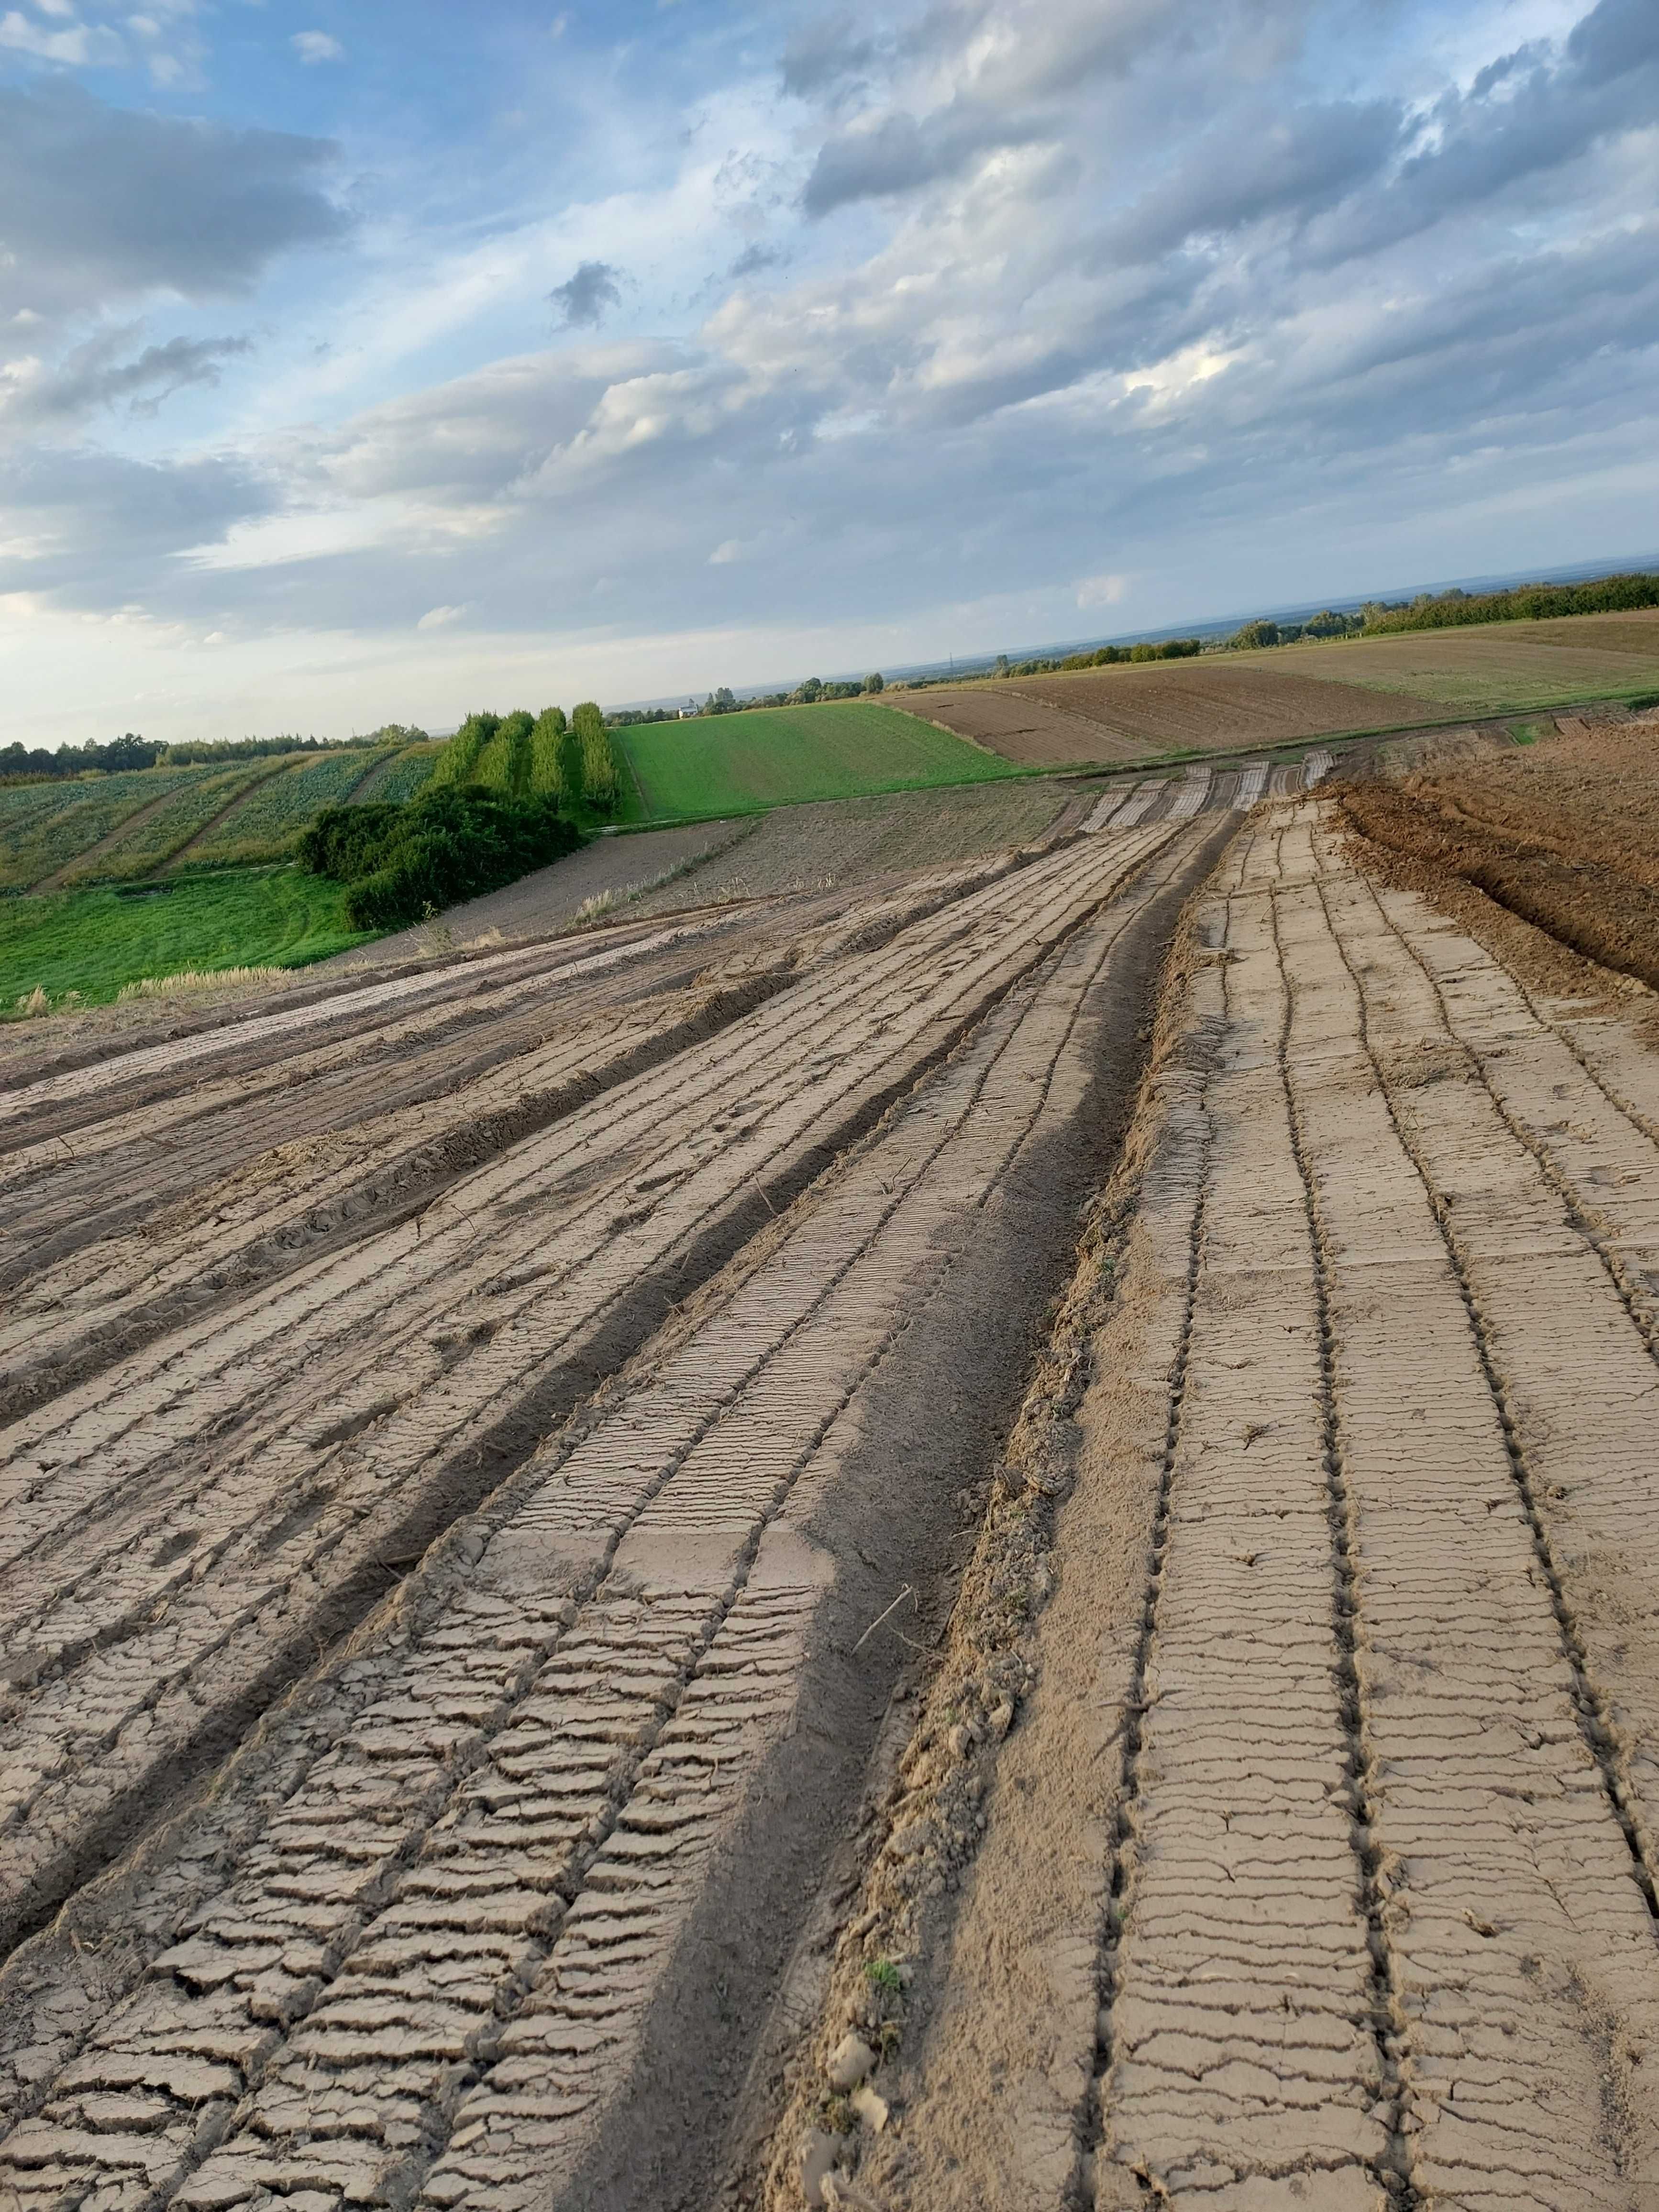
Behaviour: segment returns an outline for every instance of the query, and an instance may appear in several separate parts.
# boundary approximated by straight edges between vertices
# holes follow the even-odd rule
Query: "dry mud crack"
[[[1605,1009],[1546,1000],[1421,900],[1359,873],[1319,801],[1285,794],[1240,821],[1200,778],[1156,811],[1133,800],[1079,837],[867,896],[769,901],[397,978],[54,1073],[0,1096],[3,1388],[0,1820],[0,2202],[21,2212],[675,2206],[1093,2207],[1632,2207],[1659,2203],[1659,1858],[1658,1065]]]

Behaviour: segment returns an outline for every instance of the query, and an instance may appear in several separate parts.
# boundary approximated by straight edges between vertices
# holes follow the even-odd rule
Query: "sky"
[[[1659,471],[1659,5],[1620,0],[0,0],[0,743],[366,731],[391,720],[443,730],[475,707],[635,700],[1135,630],[1462,574],[1536,570],[1650,549]]]

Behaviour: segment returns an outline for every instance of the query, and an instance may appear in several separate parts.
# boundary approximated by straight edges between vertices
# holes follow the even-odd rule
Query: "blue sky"
[[[0,0],[0,735],[51,744],[132,727],[161,737],[451,724],[473,704],[632,698],[1158,625],[1253,605],[1345,596],[1398,579],[1550,567],[1649,547],[1659,470],[1659,8],[1639,0],[927,0],[744,8],[702,0],[371,7],[348,0]]]

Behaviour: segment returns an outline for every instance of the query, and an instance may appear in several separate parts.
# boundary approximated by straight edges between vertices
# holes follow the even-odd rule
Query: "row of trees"
[[[482,786],[521,803],[533,797],[552,797],[568,811],[608,817],[615,812],[621,799],[621,768],[603,712],[590,700],[578,704],[569,717],[556,705],[535,714],[520,708],[503,716],[483,711],[468,715],[440,757],[432,781],[435,787]]]
[[[1364,613],[1342,614],[1326,609],[1300,623],[1279,623],[1269,619],[1257,619],[1247,623],[1225,641],[1229,650],[1249,650],[1295,642],[1304,637],[1322,640],[1361,635],[1368,625]]]
[[[1367,635],[1522,619],[1548,619],[1589,613],[1626,611],[1659,606],[1659,573],[1623,572],[1579,584],[1529,584],[1502,591],[1472,594],[1456,588],[1437,595],[1422,594],[1410,602],[1370,602],[1364,609],[1364,627]]]
[[[88,739],[82,745],[58,749],[26,748],[18,741],[0,749],[0,782],[31,782],[147,769],[152,767],[227,763],[294,753],[372,748],[392,743],[423,741],[426,732],[391,724],[374,734],[335,742],[289,733],[266,738],[185,741],[171,744],[149,741],[131,732],[107,742]]]
[[[837,680],[828,682],[811,676],[794,689],[740,702],[728,687],[722,686],[709,694],[697,713],[701,715],[718,715],[754,708],[771,708],[878,696],[885,689],[885,678],[878,671],[860,680]],[[647,717],[636,715],[626,719],[635,720],[672,718],[659,714]],[[621,721],[623,717],[612,717],[613,721]]]

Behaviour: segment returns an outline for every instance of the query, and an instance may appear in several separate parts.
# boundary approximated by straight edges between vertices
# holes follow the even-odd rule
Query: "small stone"
[[[869,2045],[858,2036],[849,2033],[837,2045],[830,2060],[828,2072],[830,2085],[837,2092],[845,2094],[864,2081],[875,2066],[875,2054]]]

